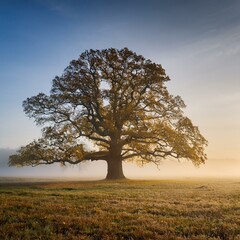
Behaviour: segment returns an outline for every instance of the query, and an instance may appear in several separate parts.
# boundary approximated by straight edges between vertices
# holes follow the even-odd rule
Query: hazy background
[[[86,164],[74,167],[62,168],[56,166],[13,168],[7,166],[8,156],[18,148],[40,137],[40,128],[35,125],[32,119],[28,119],[24,114],[22,108],[22,101],[40,92],[49,93],[51,82],[55,75],[61,75],[64,69],[72,59],[76,59],[80,53],[87,49],[120,48],[126,47],[162,65],[171,79],[168,85],[170,93],[181,96],[187,105],[185,113],[200,130],[210,143],[206,151],[209,159],[205,165],[198,168],[193,167],[190,162],[164,161],[158,171],[154,166],[148,165],[144,168],[139,168],[131,164],[124,164],[125,176],[132,178],[140,177],[144,178],[186,176],[240,176],[240,52],[240,1],[236,0],[138,0],[118,1],[98,0],[94,1],[80,0],[0,0],[0,7],[0,125],[0,176],[54,176],[105,177],[106,171],[106,166],[104,162]]]

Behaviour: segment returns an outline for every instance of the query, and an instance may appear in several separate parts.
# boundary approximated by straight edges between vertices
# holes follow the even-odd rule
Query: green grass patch
[[[240,181],[170,181],[162,180],[160,181],[128,181],[112,182],[108,181],[88,182],[59,182],[14,184],[0,183],[0,239],[118,239],[234,239],[240,239]]]

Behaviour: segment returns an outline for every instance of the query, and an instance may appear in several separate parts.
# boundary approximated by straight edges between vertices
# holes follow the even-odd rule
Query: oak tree
[[[65,163],[76,164],[86,161],[94,161],[103,160],[107,162],[108,169],[106,179],[125,179],[122,168],[122,161],[135,161],[140,164],[153,163],[157,165],[165,158],[187,159],[198,165],[205,162],[206,158],[204,151],[207,141],[200,133],[198,127],[194,126],[189,118],[184,116],[183,109],[185,105],[181,97],[171,95],[168,91],[165,84],[170,80],[161,66],[126,48],[119,50],[111,48],[103,50],[91,50],[83,52],[78,59],[72,61],[61,76],[57,76],[53,79],[51,91],[49,95],[42,93],[27,99],[23,102],[24,111],[30,118],[34,118],[36,123],[43,126],[41,138],[21,148],[17,154],[10,156],[9,162],[10,166],[36,166],[42,164]]]

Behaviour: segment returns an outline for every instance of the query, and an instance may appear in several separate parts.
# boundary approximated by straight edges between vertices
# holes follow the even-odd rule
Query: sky
[[[120,49],[126,47],[163,66],[171,80],[167,85],[170,93],[181,96],[187,105],[185,113],[200,130],[209,143],[206,152],[209,158],[204,166],[196,169],[190,162],[167,161],[157,170],[151,165],[144,168],[138,168],[130,164],[124,166],[126,175],[135,177],[168,176],[240,176],[240,1],[234,0],[125,0],[117,1],[97,0],[0,0],[0,7],[0,155],[0,161],[4,162],[0,167],[0,176],[11,174],[18,175],[34,175],[39,176],[46,175],[46,168],[50,176],[82,176],[87,177],[104,175],[106,167],[103,163],[89,164],[72,168],[62,169],[52,166],[36,168],[10,169],[6,167],[6,152],[12,152],[16,149],[29,143],[40,136],[40,127],[36,126],[33,119],[28,119],[25,115],[22,108],[22,101],[41,92],[48,93],[51,87],[51,80],[57,75],[61,75],[71,60],[76,59],[84,51],[90,49],[103,49],[111,47]]]

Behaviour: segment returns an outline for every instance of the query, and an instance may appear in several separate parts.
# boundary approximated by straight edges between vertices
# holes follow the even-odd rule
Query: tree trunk
[[[107,172],[106,180],[117,180],[126,179],[123,173],[122,163],[122,159],[111,159],[107,161],[107,167],[108,165]]]

